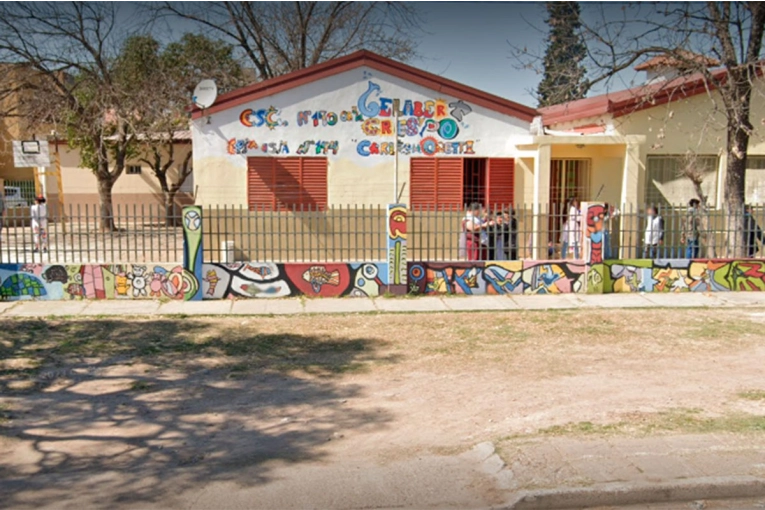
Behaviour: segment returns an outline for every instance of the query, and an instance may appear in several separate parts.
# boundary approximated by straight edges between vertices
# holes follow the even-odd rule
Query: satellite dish
[[[201,81],[194,89],[192,100],[195,105],[200,108],[203,109],[209,108],[215,101],[217,97],[217,86],[213,80],[206,79]]]

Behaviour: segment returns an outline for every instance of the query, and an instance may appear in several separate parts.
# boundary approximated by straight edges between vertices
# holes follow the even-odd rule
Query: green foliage
[[[581,35],[580,9],[577,2],[548,2],[547,7],[548,17],[546,21],[550,29],[544,60],[544,77],[537,90],[540,107],[548,106],[578,99],[585,97],[588,87],[585,77],[586,71],[582,63],[586,56],[586,48]]]

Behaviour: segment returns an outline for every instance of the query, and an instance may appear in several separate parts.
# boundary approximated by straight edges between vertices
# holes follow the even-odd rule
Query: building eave
[[[197,108],[192,109],[192,118],[196,119],[264,98],[322,79],[364,66],[433,90],[442,94],[464,100],[491,110],[529,122],[539,113],[535,109],[488,93],[387,58],[365,50],[361,50],[352,54],[235,90],[220,96],[212,106],[204,110]]]

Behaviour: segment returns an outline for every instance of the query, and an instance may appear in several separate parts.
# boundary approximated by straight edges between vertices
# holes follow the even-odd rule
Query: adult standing
[[[751,205],[747,204],[746,203],[745,208],[744,227],[746,239],[747,256],[753,259],[759,250],[759,243],[762,243],[764,239],[763,233],[757,223],[752,213]]]
[[[562,258],[567,259],[569,255],[569,251],[573,249],[575,260],[579,260],[581,239],[581,218],[580,203],[577,198],[572,198],[568,200],[567,209],[567,214],[562,231],[561,242],[562,246],[561,253]]]
[[[644,247],[643,258],[650,259],[659,258],[660,247],[663,243],[664,237],[664,221],[659,212],[658,206],[652,206],[647,209],[647,216],[645,233],[644,238]]]
[[[487,229],[493,229],[499,222],[484,217],[481,204],[477,203],[473,203],[469,208],[466,215],[462,221],[462,230],[465,237],[465,250],[467,261],[474,261],[487,260],[488,256],[488,251],[487,246],[488,242]]]
[[[686,216],[683,225],[681,240],[686,247],[685,254],[685,258],[690,259],[698,258],[700,249],[701,218],[700,215],[700,201],[697,199],[690,199]]]

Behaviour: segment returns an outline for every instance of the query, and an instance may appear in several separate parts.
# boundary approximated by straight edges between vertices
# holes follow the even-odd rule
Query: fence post
[[[407,220],[408,212],[406,204],[389,204],[387,207],[387,253],[388,275],[388,291],[394,294],[402,295],[407,293],[407,277],[408,275],[406,241],[407,241]]]
[[[201,284],[203,276],[202,270],[203,260],[202,229],[202,208],[199,206],[188,206],[183,208],[182,214],[183,220],[183,251],[184,255],[183,266],[185,272],[190,278],[189,286],[184,295],[184,301],[193,301],[202,300],[203,293]]]

